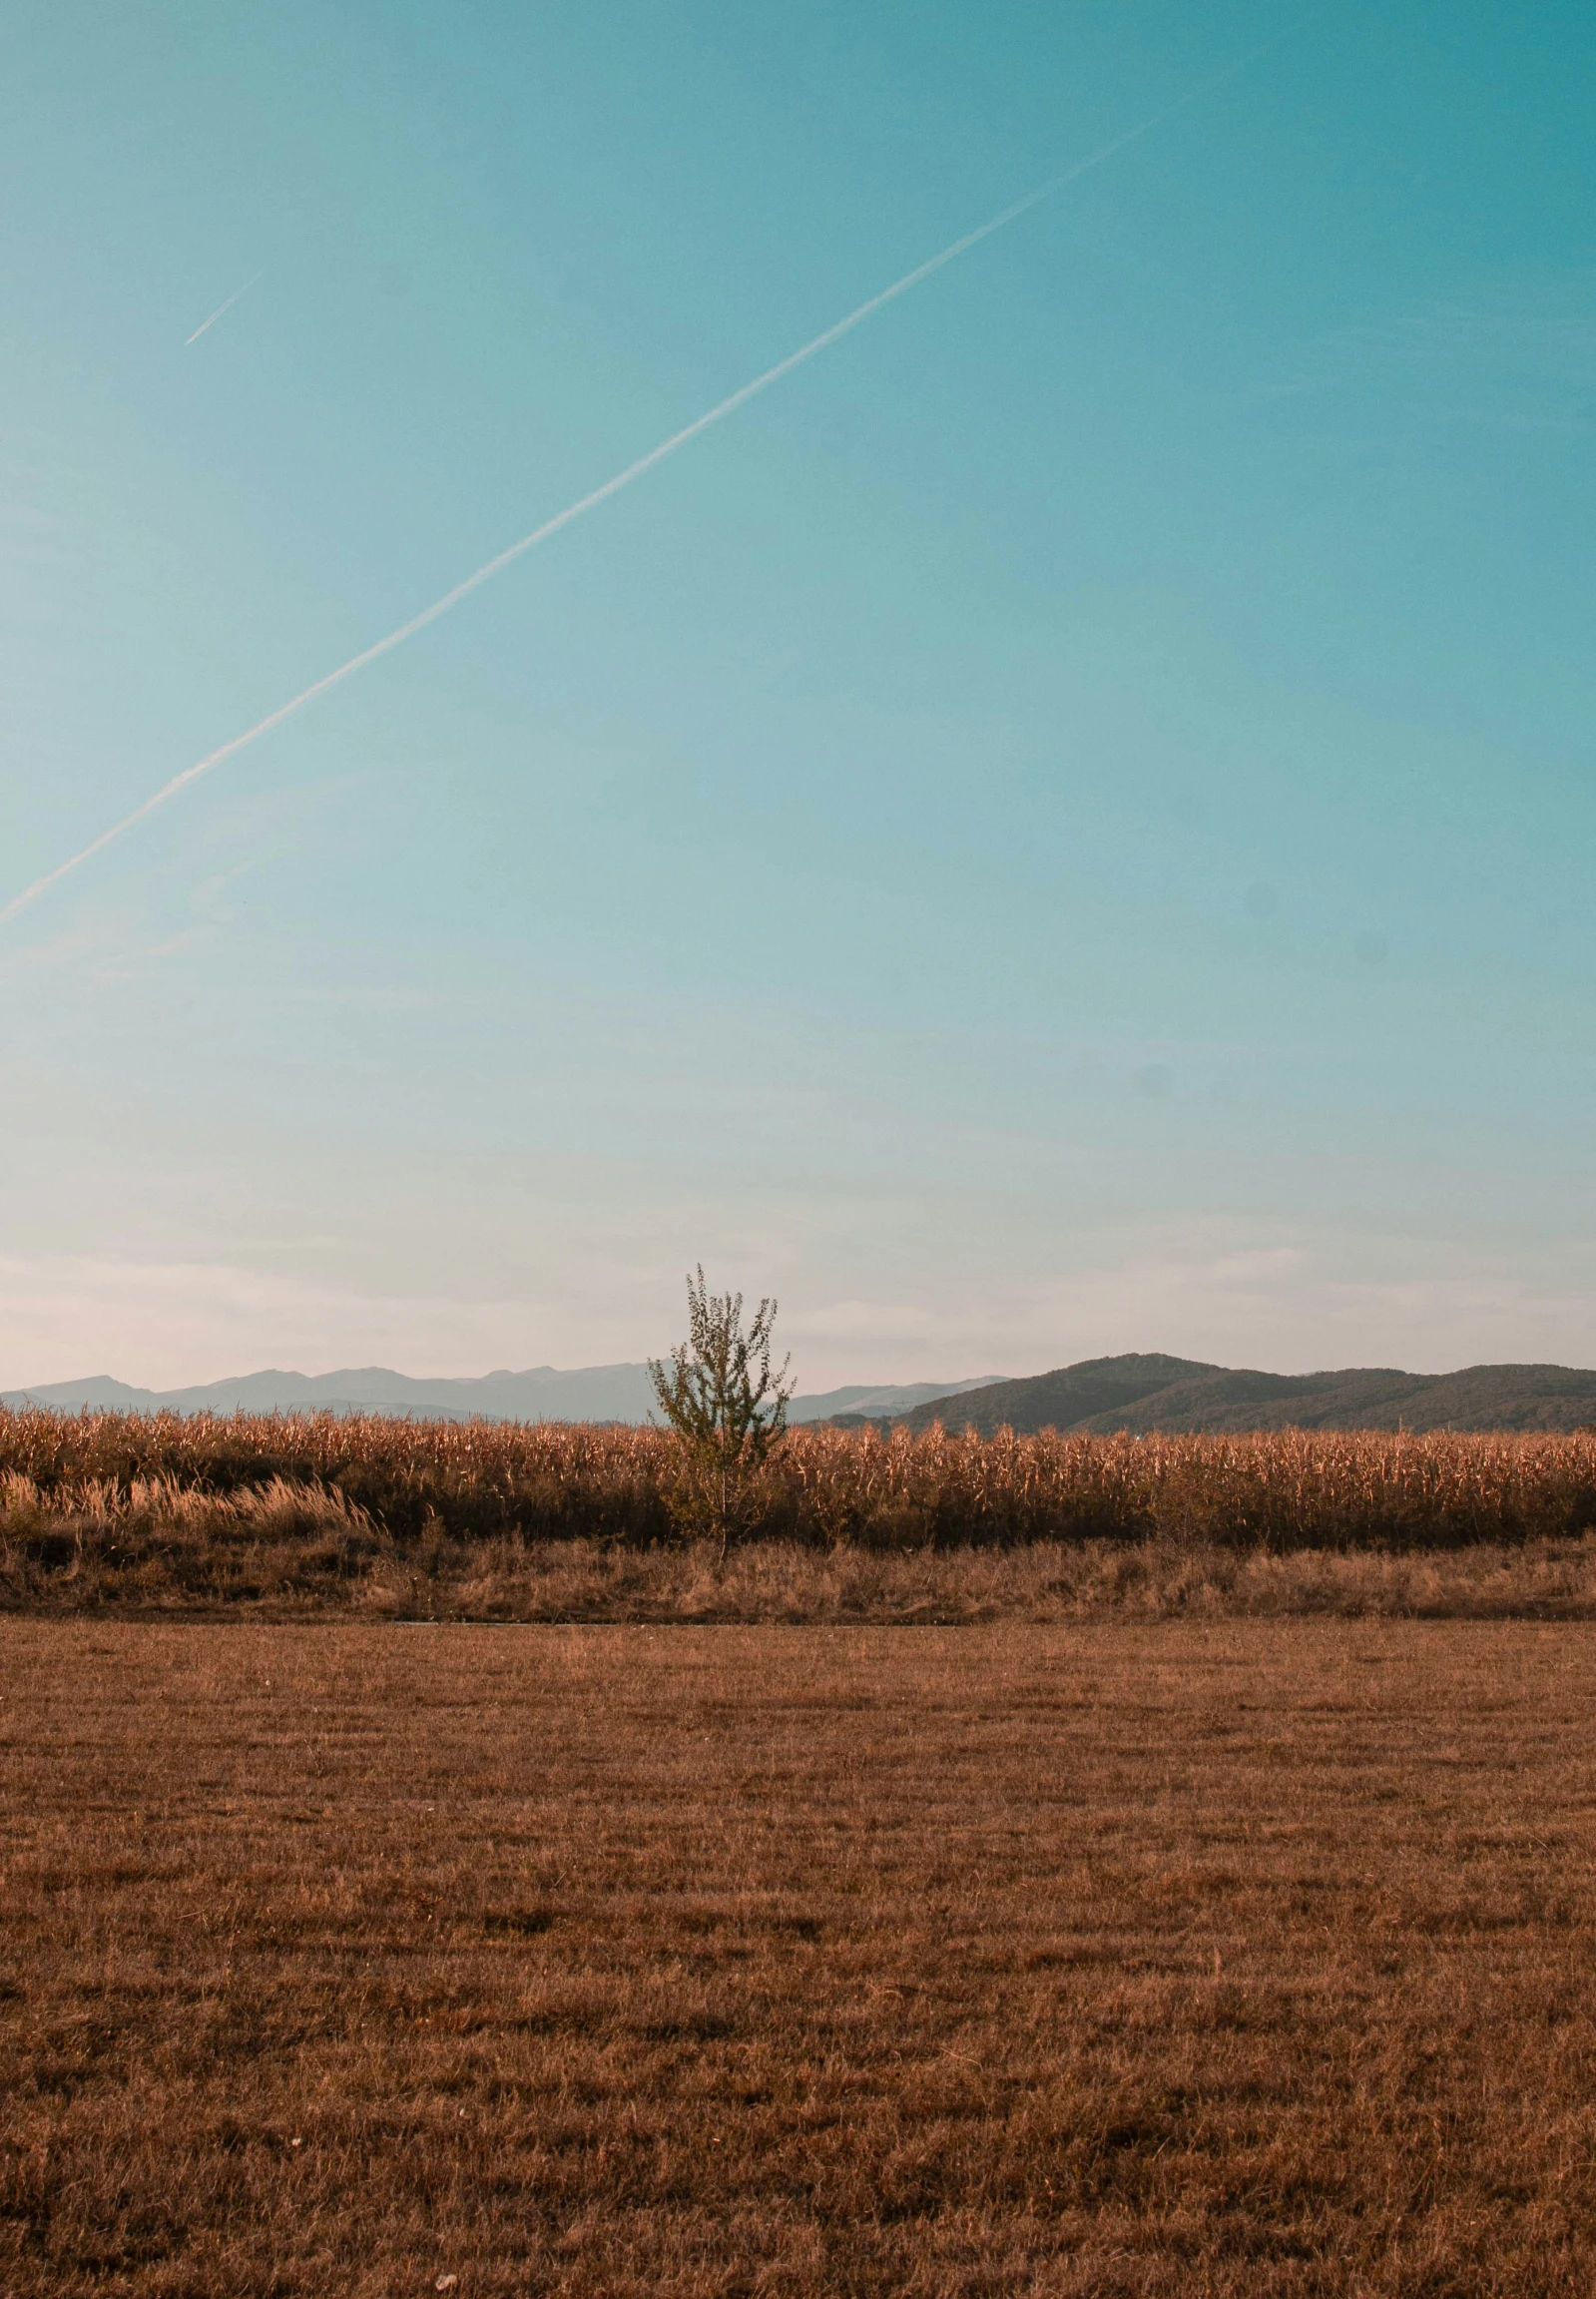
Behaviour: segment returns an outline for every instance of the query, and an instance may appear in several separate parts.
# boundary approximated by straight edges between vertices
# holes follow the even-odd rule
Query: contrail
[[[1318,9],[1251,50],[947,246],[608,479],[495,556],[409,620],[310,685],[262,720],[175,776],[133,811],[76,854],[33,882],[0,909],[0,923],[4,923],[187,787],[361,669],[409,640],[511,564],[632,483],[949,264],[1249,67],[1324,11]]]
[[[259,272],[247,281],[226,299],[185,341],[185,347],[192,344],[223,316],[241,296],[263,277],[263,272]]]

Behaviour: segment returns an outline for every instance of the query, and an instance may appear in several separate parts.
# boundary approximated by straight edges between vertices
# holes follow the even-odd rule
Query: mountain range
[[[1297,1427],[1311,1429],[1567,1431],[1596,1423],[1596,1372],[1548,1365],[1478,1366],[1443,1375],[1415,1375],[1395,1369],[1351,1369],[1295,1376],[1240,1370],[1156,1353],[1099,1358],[1017,1381],[988,1376],[955,1384],[852,1385],[793,1399],[789,1418],[796,1424],[963,1429],[1137,1434],[1236,1433]],[[65,1411],[400,1413],[427,1419],[642,1423],[654,1407],[647,1365],[620,1364],[567,1371],[546,1367],[457,1379],[418,1380],[383,1368],[346,1369],[316,1377],[272,1370],[170,1392],[136,1388],[105,1376],[3,1394],[0,1404],[16,1408],[30,1403]]]
[[[1416,1375],[1393,1369],[1354,1369],[1291,1376],[1239,1370],[1157,1354],[1131,1354],[1090,1360],[1033,1377],[982,1385],[972,1393],[882,1414],[853,1408],[832,1417],[839,1426],[901,1425],[918,1432],[940,1423],[989,1435],[1006,1426],[1021,1434],[1047,1429],[1082,1434],[1240,1433],[1295,1428],[1330,1430],[1569,1431],[1596,1424],[1596,1372],[1550,1365],[1477,1366],[1442,1375]]]
[[[426,1419],[643,1423],[655,1406],[647,1364],[620,1364],[568,1371],[545,1366],[520,1372],[499,1371],[472,1378],[417,1380],[384,1368],[345,1369],[313,1378],[287,1371],[266,1371],[168,1392],[136,1388],[105,1375],[0,1394],[0,1405],[18,1408],[32,1403],[59,1411],[174,1412],[181,1414],[251,1412],[400,1413]],[[980,1385],[976,1380],[956,1384],[854,1385],[792,1400],[788,1414],[794,1423],[825,1421],[845,1411],[864,1418],[900,1415],[929,1400],[956,1397]]]

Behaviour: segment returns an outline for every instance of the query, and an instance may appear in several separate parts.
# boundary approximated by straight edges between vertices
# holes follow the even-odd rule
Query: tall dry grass
[[[1195,1542],[1233,1548],[1437,1548],[1575,1537],[1596,1526],[1596,1436],[1279,1433],[1248,1437],[1105,1437],[854,1431],[809,1428],[789,1432],[759,1490],[758,1533],[814,1547],[937,1548],[1094,1539]],[[50,1509],[82,1494],[89,1512],[137,1511],[134,1494],[157,1487],[224,1498],[268,1487],[335,1493],[393,1541],[582,1538],[644,1546],[672,1537],[666,1498],[674,1454],[663,1432],[598,1426],[418,1422],[375,1416],[73,1416],[0,1411],[0,1473],[27,1479]]]
[[[254,1416],[200,1421],[0,1413],[0,1610],[38,1611],[258,1609],[280,1615],[339,1610],[375,1617],[700,1621],[945,1621],[1283,1613],[1596,1617],[1596,1445],[1589,1437],[1318,1435],[1137,1439],[798,1430],[790,1435],[761,1485],[759,1533],[726,1566],[672,1537],[670,1441],[657,1431]]]

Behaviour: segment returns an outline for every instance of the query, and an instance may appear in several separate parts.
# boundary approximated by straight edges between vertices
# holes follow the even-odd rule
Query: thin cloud
[[[1324,12],[1317,9],[1188,89],[1185,93],[951,243],[608,479],[495,556],[405,623],[313,683],[246,731],[181,772],[79,852],[26,887],[0,910],[0,924],[7,922],[68,874],[99,854],[191,784],[248,747],[349,677],[409,640],[528,552],[621,491],[951,263],[1246,70]]]
[[[185,341],[185,347],[191,345],[211,327],[265,275],[259,271],[233,292]]]

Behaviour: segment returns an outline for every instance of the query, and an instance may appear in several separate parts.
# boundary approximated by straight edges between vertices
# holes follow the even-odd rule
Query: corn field
[[[757,1487],[758,1534],[817,1549],[932,1550],[1045,1542],[1154,1540],[1280,1554],[1304,1548],[1415,1550],[1576,1538],[1596,1530],[1596,1436],[1278,1433],[1258,1436],[1161,1437],[921,1434],[801,1428],[788,1433]],[[223,1541],[333,1538],[356,1549],[370,1538],[403,1549],[447,1542],[585,1540],[641,1549],[671,1540],[672,1439],[659,1430],[599,1426],[430,1423],[380,1417],[67,1415],[0,1411],[0,1545],[81,1547],[166,1526]]]

